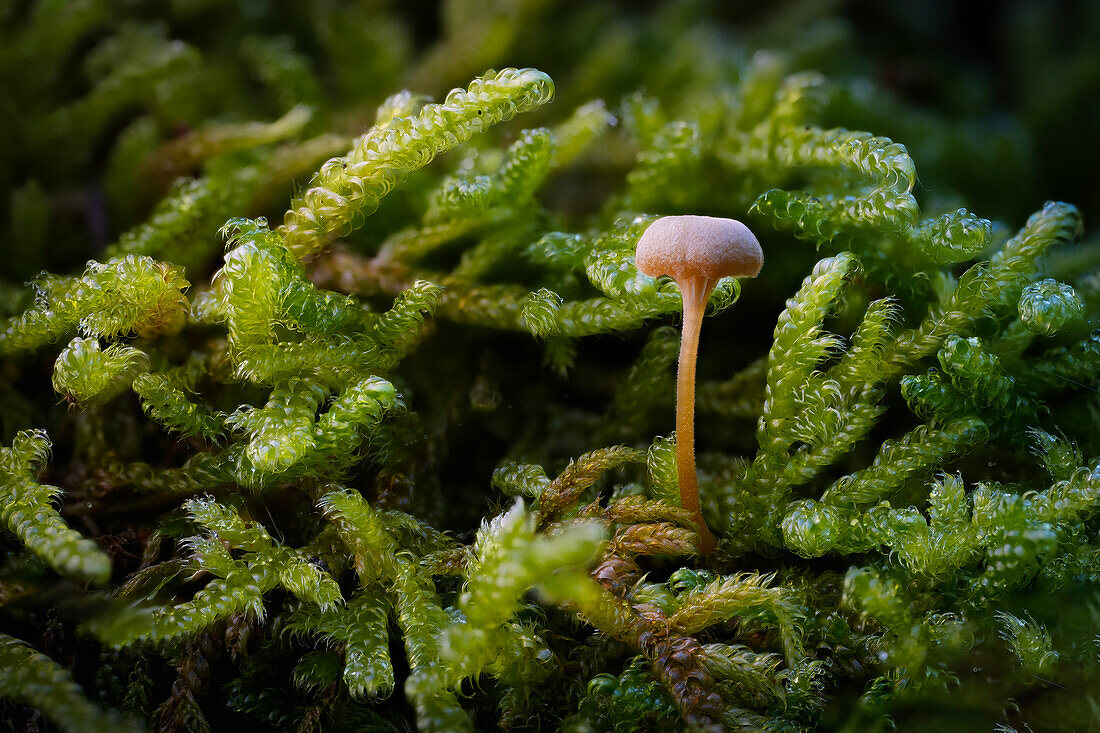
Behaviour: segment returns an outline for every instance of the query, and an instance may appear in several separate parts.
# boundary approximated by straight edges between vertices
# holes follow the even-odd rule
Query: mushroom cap
[[[639,271],[650,276],[669,275],[675,279],[702,277],[713,280],[728,276],[741,277],[756,277],[762,268],[763,254],[759,241],[745,225],[738,220],[695,215],[666,216],[656,220],[648,227],[639,239],[636,250],[636,265]]]

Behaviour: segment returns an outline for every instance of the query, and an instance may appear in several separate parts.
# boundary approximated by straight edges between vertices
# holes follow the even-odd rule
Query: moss
[[[1019,208],[1032,150],[1072,100],[1032,94],[1018,119],[919,108],[847,45],[864,37],[818,4],[791,4],[730,34],[721,9],[684,1],[625,16],[614,3],[445,2],[438,33],[395,5],[322,2],[283,6],[174,3],[159,9],[41,0],[0,9],[0,180],[8,240],[0,285],[0,718],[34,727],[40,714],[62,729],[466,730],[881,729],[1085,730],[1099,706],[1100,462],[1097,246],[1071,203]],[[721,279],[710,296],[698,372],[698,483],[703,515],[720,545],[701,558],[693,512],[680,506],[673,425],[678,286],[638,271],[634,246],[655,218],[682,213],[735,218],[752,224],[769,263],[757,280]],[[1030,69],[1059,69],[1071,90],[1098,68],[1088,56],[1062,58],[1023,10],[1009,18]],[[976,83],[944,66],[943,93],[974,99]],[[1095,191],[1067,178],[1067,189],[1091,207]],[[1086,154],[1094,136],[1084,128],[1073,138]]]

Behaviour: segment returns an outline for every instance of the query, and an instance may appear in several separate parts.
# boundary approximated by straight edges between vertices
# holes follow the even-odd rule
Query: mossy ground
[[[1096,180],[1097,3],[1001,3],[985,14],[944,2],[915,9],[791,2],[766,11],[711,3],[530,2],[162,4],[39,0],[0,8],[0,400],[0,715],[8,729],[305,730],[1091,730],[1100,715],[1100,432],[1098,428],[1100,248],[1089,227],[1100,209]],[[765,245],[760,278],[719,284],[702,331],[696,425],[703,511],[722,544],[700,559],[690,518],[678,507],[672,424],[679,290],[636,271],[632,247],[655,216],[689,213],[745,220]]]

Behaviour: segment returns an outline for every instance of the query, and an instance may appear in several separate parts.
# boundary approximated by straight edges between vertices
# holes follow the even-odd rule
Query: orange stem
[[[701,325],[707,302],[716,282],[705,278],[686,278],[677,281],[682,293],[684,318],[678,365],[676,415],[676,457],[681,503],[682,507],[691,511],[700,533],[700,553],[706,556],[716,548],[717,540],[707,527],[702,514],[698,495],[697,478],[694,449],[694,418],[696,362]]]

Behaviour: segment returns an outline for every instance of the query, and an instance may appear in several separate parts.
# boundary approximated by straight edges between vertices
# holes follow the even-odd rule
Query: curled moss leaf
[[[86,337],[113,338],[134,333],[143,337],[176,333],[185,323],[189,303],[183,292],[189,285],[180,268],[142,256],[130,255],[103,263],[89,262],[83,276],[67,278],[44,275],[34,282],[37,296],[35,305],[19,316],[4,322],[0,328],[0,351],[7,352],[32,349],[78,330]]]
[[[1084,314],[1084,304],[1080,297],[1071,286],[1048,278],[1031,284],[1024,288],[1019,301],[1019,314],[1021,320],[1029,330],[1035,333],[1049,336],[1063,330],[1069,325],[1081,320]]]
[[[147,372],[150,367],[149,357],[141,350],[116,343],[103,350],[98,341],[77,337],[62,351],[54,365],[53,384],[55,390],[71,401],[86,407],[96,407],[107,403],[127,390],[138,375]]]
[[[99,545],[67,526],[50,501],[62,491],[58,487],[41,484],[35,478],[36,469],[49,458],[51,444],[45,433],[39,430],[27,430],[18,432],[11,447],[0,447],[0,521],[33,553],[61,574],[105,584],[111,573],[111,561]]]
[[[287,213],[280,232],[289,249],[301,257],[316,252],[329,234],[345,235],[377,208],[380,201],[400,179],[481,130],[539,106],[552,99],[554,87],[548,76],[534,69],[505,69],[474,80],[468,89],[454,89],[441,104],[428,104],[413,116],[394,118],[390,125],[365,133],[345,157],[332,159],[323,166],[302,196]]]

